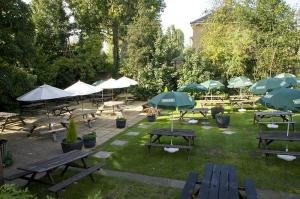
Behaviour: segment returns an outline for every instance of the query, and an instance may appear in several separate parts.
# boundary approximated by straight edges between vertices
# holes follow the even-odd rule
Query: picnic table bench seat
[[[247,199],[256,199],[258,198],[256,189],[255,184],[252,180],[248,179],[247,178],[244,182],[246,195],[247,195]]]
[[[266,155],[266,156],[271,155],[289,155],[296,156],[300,156],[300,152],[292,151],[287,151],[275,150],[265,149],[261,151],[263,152],[262,153]]]
[[[148,148],[149,154],[150,152],[150,148],[153,147],[163,147],[178,148],[192,150],[193,147],[192,146],[180,145],[167,144],[151,143],[145,143],[145,146],[149,147]]]
[[[197,182],[198,177],[198,173],[194,172],[191,172],[189,175],[189,176],[186,182],[180,197],[182,199],[192,198],[192,197],[194,194],[194,189]]]
[[[24,177],[33,173],[29,171],[22,171],[11,175],[4,178],[5,180],[10,181],[20,178],[22,179]]]
[[[83,170],[79,173],[58,183],[54,185],[47,189],[51,192],[55,193],[55,194],[58,199],[60,196],[60,191],[67,187],[68,186],[76,182],[84,177],[88,176],[86,175],[91,175],[92,173],[97,171],[101,169],[103,165],[102,164],[98,164],[94,166]],[[91,178],[94,183],[94,178],[91,177]]]

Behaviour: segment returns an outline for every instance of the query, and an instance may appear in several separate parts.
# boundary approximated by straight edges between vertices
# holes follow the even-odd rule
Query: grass
[[[97,148],[97,150],[111,151],[113,154],[110,158],[103,160],[104,159],[91,158],[89,163],[101,162],[105,162],[105,168],[142,174],[152,176],[166,177],[181,180],[185,180],[191,171],[195,171],[203,174],[205,164],[209,162],[227,164],[236,166],[239,181],[239,185],[243,185],[243,181],[249,178],[255,181],[256,187],[260,189],[268,189],[300,194],[300,162],[299,158],[289,163],[274,156],[266,158],[262,155],[257,147],[258,141],[256,138],[259,128],[253,124],[253,111],[248,111],[244,113],[235,112],[231,114],[230,128],[228,130],[236,132],[230,136],[223,133],[224,129],[219,129],[213,120],[209,119],[210,124],[213,128],[206,130],[201,128],[201,124],[189,124],[185,121],[174,121],[174,128],[187,128],[194,129],[196,133],[195,145],[190,155],[190,160],[187,160],[187,152],[182,150],[172,154],[166,152],[161,148],[152,148],[149,156],[144,145],[149,139],[148,133],[151,128],[170,128],[169,114],[165,111],[154,123],[150,123],[144,120],[127,129],[107,142],[103,145]],[[160,187],[133,182],[118,178],[98,176],[96,185],[93,185],[88,178],[83,179],[80,183],[71,186],[63,193],[66,198],[85,198],[96,193],[100,190],[103,197],[108,196],[111,198],[177,198],[181,190]],[[285,150],[286,142],[275,142],[270,145],[273,149]],[[300,143],[288,143],[288,147],[290,151],[300,151]],[[110,143],[117,139],[120,140],[127,140],[128,144],[124,146],[114,146]],[[181,137],[173,138],[173,144],[179,144],[185,142]],[[34,193],[46,193],[39,190],[40,186],[36,185],[30,190]],[[125,134],[131,131],[141,132],[138,136],[129,136]],[[171,139],[167,137],[160,140],[165,143],[170,143]],[[300,123],[300,115],[296,115],[294,118],[297,123]],[[149,125],[148,129],[140,128],[139,124]],[[201,118],[200,114],[191,115],[186,115]],[[300,131],[299,125],[296,125],[296,131]]]

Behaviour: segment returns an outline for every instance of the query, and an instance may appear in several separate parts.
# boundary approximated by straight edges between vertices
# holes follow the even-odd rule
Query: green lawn
[[[214,120],[208,119],[213,128],[206,130],[201,128],[201,124],[189,124],[185,121],[174,121],[174,128],[190,128],[196,131],[196,136],[195,144],[188,160],[186,151],[181,150],[172,154],[166,152],[161,148],[152,148],[149,156],[144,145],[148,141],[149,137],[148,133],[151,128],[170,128],[169,113],[165,111],[154,123],[150,123],[144,120],[116,136],[103,145],[97,148],[97,150],[113,151],[113,155],[106,160],[94,158],[90,159],[89,163],[101,162],[105,162],[105,168],[114,170],[125,171],[153,176],[158,176],[184,180],[186,179],[190,171],[195,171],[203,174],[204,165],[209,162],[236,165],[240,186],[246,178],[254,179],[258,189],[269,189],[277,191],[283,191],[300,194],[300,159],[290,162],[279,159],[274,156],[266,158],[261,154],[257,147],[258,142],[256,138],[259,128],[253,124],[253,111],[248,111],[244,113],[235,112],[231,114],[231,121],[229,130],[237,133],[230,135],[223,134],[224,129],[217,128]],[[70,186],[64,193],[65,198],[85,198],[89,195],[91,196],[101,189],[101,195],[113,198],[175,198],[179,196],[180,190],[154,186],[128,181],[123,179],[99,176],[96,185],[92,184],[89,178],[86,178],[75,185]],[[126,146],[114,146],[109,144],[116,139],[129,141]],[[271,144],[271,148],[285,150],[286,143],[276,142]],[[290,151],[300,151],[300,143],[288,143],[288,147]],[[37,185],[31,188],[32,193],[46,193]],[[128,131],[133,131],[140,132],[140,135],[135,137],[126,135]],[[184,142],[183,138],[173,138],[173,144]],[[139,124],[149,125],[148,129],[139,128]],[[296,115],[294,118],[296,122],[300,123],[300,115]],[[170,143],[170,138],[164,138],[161,142]],[[200,114],[194,114],[195,117],[201,118]],[[300,131],[299,125],[296,125],[296,130]]]
[[[203,173],[204,165],[209,162],[236,165],[240,184],[247,178],[253,179],[259,189],[270,189],[280,191],[285,191],[295,193],[300,193],[300,160],[297,159],[292,162],[287,162],[274,156],[266,158],[261,154],[257,147],[258,142],[256,138],[259,128],[253,124],[253,111],[248,111],[244,113],[235,112],[231,114],[230,130],[237,133],[230,135],[223,134],[224,129],[220,129],[216,127],[214,120],[209,120],[213,128],[208,130],[202,129],[200,124],[196,124],[192,125],[185,122],[175,121],[174,128],[190,128],[195,130],[197,137],[195,141],[195,145],[190,155],[190,160],[187,160],[187,154],[184,150],[171,154],[166,152],[161,148],[152,148],[149,156],[144,145],[149,139],[148,133],[150,128],[166,128],[170,127],[169,117],[167,113],[163,116],[159,117],[155,123],[150,123],[144,120],[140,123],[151,125],[149,129],[138,128],[138,124],[118,135],[98,149],[113,152],[113,157],[103,161],[106,163],[106,168],[143,174],[153,176],[159,176],[185,180],[191,170]],[[128,145],[120,147],[109,145],[114,139],[129,140]],[[296,143],[288,143],[288,147],[290,151],[300,151],[300,142]],[[284,150],[287,143],[275,142],[270,145],[274,148]],[[124,134],[130,131],[134,131],[141,132],[140,136],[131,137]],[[184,142],[182,138],[173,138],[173,144]],[[300,119],[299,114],[293,118],[299,123]],[[161,140],[166,143],[170,143],[170,139],[166,138]],[[296,125],[296,130],[300,130],[298,125]]]

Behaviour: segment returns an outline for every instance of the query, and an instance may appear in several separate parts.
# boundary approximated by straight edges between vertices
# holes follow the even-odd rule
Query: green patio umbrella
[[[300,90],[296,89],[285,88],[281,88],[270,92],[266,95],[260,98],[257,102],[261,103],[264,106],[275,109],[280,110],[287,111],[300,112]]]
[[[188,109],[193,108],[196,104],[196,102],[189,96],[185,93],[181,92],[164,92],[154,97],[148,102],[149,106],[157,108],[172,110],[172,115],[171,132],[173,132],[173,110],[179,109]],[[165,146],[165,151],[171,152],[175,152],[179,150],[178,148],[166,147]],[[171,139],[171,146],[172,144],[172,137]]]
[[[236,88],[240,89],[240,95],[242,95],[242,88],[244,88],[248,86],[251,86],[253,84],[250,79],[244,76],[240,76],[240,77],[231,78],[228,83],[228,88]]]
[[[212,91],[215,90],[220,90],[224,89],[225,86],[220,82],[218,81],[213,80],[210,80],[206,81],[200,84],[203,86],[207,88],[209,92],[207,93],[211,93],[211,101],[212,99]]]
[[[262,95],[270,91],[281,88],[285,87],[289,87],[291,85],[282,79],[278,78],[267,78],[269,79],[264,79],[259,81],[254,84],[249,88],[250,92],[256,95]]]
[[[288,73],[282,73],[277,75],[276,74],[275,78],[279,78],[292,77],[296,78],[296,76],[292,74]]]
[[[275,78],[278,78],[283,79],[293,86],[297,86],[295,85],[300,84],[300,79],[298,79],[295,75],[288,73],[282,73],[275,76]]]
[[[209,90],[205,87],[203,85],[194,83],[189,83],[191,84],[186,84],[179,88],[177,91],[182,92],[187,92],[191,93],[200,92],[205,92]]]

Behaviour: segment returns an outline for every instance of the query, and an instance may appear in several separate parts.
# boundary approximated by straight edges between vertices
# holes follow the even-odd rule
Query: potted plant
[[[120,116],[116,118],[116,127],[119,128],[125,128],[126,124],[126,118],[122,116]]]
[[[230,115],[226,114],[217,114],[215,117],[217,125],[219,128],[228,128],[230,121]]]
[[[147,114],[147,118],[149,122],[154,122],[156,119],[157,110],[153,108],[148,108]]]
[[[212,107],[211,110],[211,115],[214,120],[216,115],[216,114],[220,113],[224,113],[224,108],[220,106],[216,107]]]
[[[83,142],[81,138],[79,137],[78,136],[77,128],[74,120],[72,119],[71,118],[69,125],[69,126],[67,130],[67,134],[65,139],[63,139],[61,143],[62,149],[64,153],[74,150],[81,150],[83,145]]]
[[[85,148],[91,148],[95,146],[96,144],[96,134],[95,132],[91,132],[85,135],[83,135],[83,143]]]

